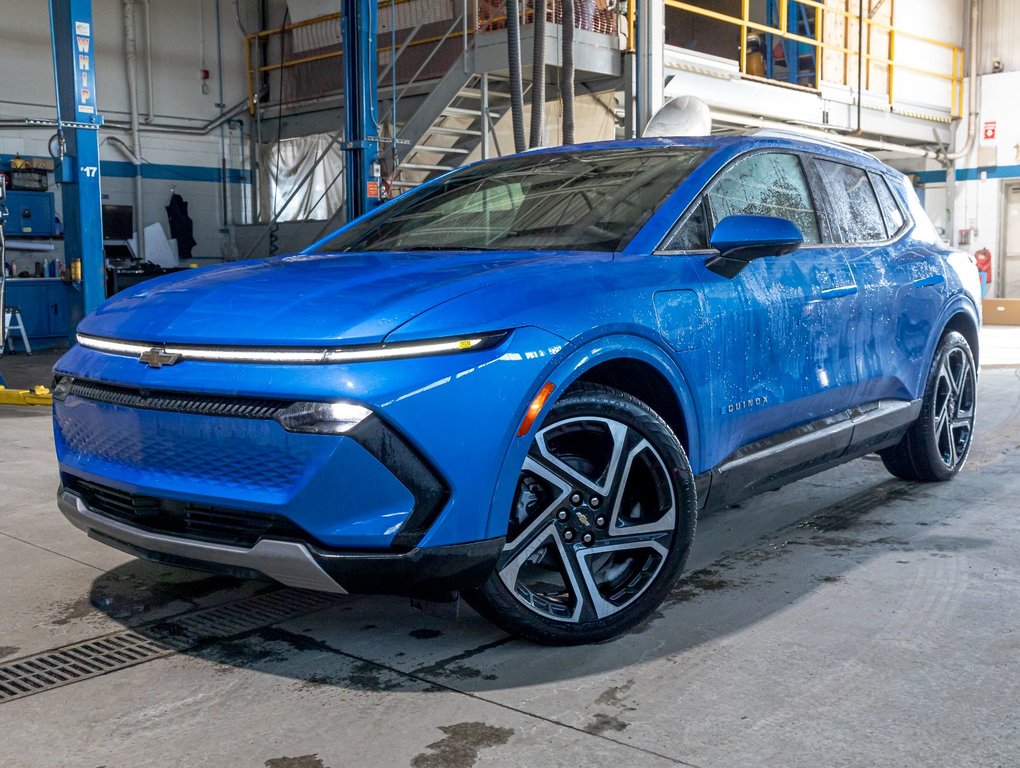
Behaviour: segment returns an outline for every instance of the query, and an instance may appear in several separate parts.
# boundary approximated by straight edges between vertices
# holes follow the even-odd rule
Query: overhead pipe
[[[574,55],[574,11],[573,0],[562,0],[562,41],[561,62],[562,144],[569,145],[574,143],[574,107],[575,87],[574,82],[575,76]]]
[[[520,22],[520,8],[518,0],[506,0],[507,50],[511,100],[511,109],[515,152],[523,152],[527,147],[524,130],[523,106],[523,90],[521,68]]]
[[[980,24],[980,0],[970,0],[970,23],[968,48],[968,55],[969,59],[967,73],[969,81],[968,86],[968,125],[966,138],[963,146],[960,150],[950,153],[940,149],[936,159],[947,168],[953,161],[966,157],[971,151],[976,140],[978,125],[978,85],[977,70]]]
[[[535,148],[544,145],[544,133],[546,89],[546,0],[535,0],[534,7],[534,24],[531,103],[530,147]]]
[[[858,66],[857,71],[856,126],[855,134],[859,136],[863,134],[861,123],[862,115],[862,102],[864,81],[863,78],[863,69],[865,57],[864,46],[864,0],[859,0],[858,5]]]
[[[147,114],[144,121],[147,124],[152,124],[155,118],[152,51],[151,8],[150,0],[141,0],[145,7],[145,37],[146,59],[147,97],[148,106],[147,110]]]
[[[145,259],[143,199],[142,155],[139,122],[137,83],[137,59],[135,21],[135,0],[123,0],[123,18],[125,38],[125,60],[127,81],[131,139],[131,152],[134,157],[135,174],[134,197],[134,217],[136,245],[136,256]]]

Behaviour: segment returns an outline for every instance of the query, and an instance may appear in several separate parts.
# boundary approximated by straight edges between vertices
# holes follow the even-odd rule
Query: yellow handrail
[[[890,9],[890,23],[865,17],[863,23],[868,25],[869,49],[863,51],[820,39],[808,37],[788,30],[788,2],[780,0],[780,27],[774,27],[749,19],[749,0],[742,0],[740,17],[701,7],[682,0],[663,0],[666,6],[740,27],[741,36],[739,58],[740,72],[747,74],[747,44],[748,30],[770,34],[783,39],[811,46],[815,49],[815,72],[816,84],[822,82],[821,51],[834,51],[848,56],[861,56],[868,64],[868,80],[872,64],[888,67],[887,92],[890,107],[894,100],[895,73],[898,69],[950,82],[950,113],[954,118],[962,115],[963,72],[959,63],[962,59],[963,49],[955,44],[896,28]],[[925,68],[895,60],[896,42],[900,37],[942,48],[948,51],[952,60],[950,72]],[[821,36],[826,14],[841,16],[845,20],[859,21],[858,14],[848,10],[832,7],[816,0],[797,0],[801,5],[815,10],[815,34]],[[889,33],[888,48],[885,56],[870,52],[870,40],[872,27]],[[844,84],[848,84],[848,77],[844,75]]]

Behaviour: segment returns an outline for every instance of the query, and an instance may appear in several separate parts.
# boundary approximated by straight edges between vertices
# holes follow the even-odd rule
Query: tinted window
[[[871,174],[872,183],[881,207],[889,236],[893,236],[903,228],[905,221],[905,217],[890,188],[886,179],[879,174]]]
[[[623,246],[711,149],[686,147],[630,148],[531,154],[486,162],[448,175],[441,184],[427,185],[397,199],[391,206],[360,221],[314,249],[321,253],[348,251],[401,251],[463,249],[504,250],[521,249],[614,250]]]
[[[817,221],[808,186],[799,161],[794,155],[775,153],[757,153],[741,159],[723,173],[709,191],[707,197],[710,207],[713,226],[727,216],[744,214],[773,216],[787,219],[795,223],[801,231],[806,243],[819,243]]]
[[[825,185],[829,200],[829,215],[835,235],[841,243],[863,243],[885,240],[887,236],[885,224],[879,204],[866,171],[850,165],[822,160],[816,160],[816,165]]]

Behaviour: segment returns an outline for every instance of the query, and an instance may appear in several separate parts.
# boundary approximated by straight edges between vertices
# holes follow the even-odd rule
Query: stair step
[[[437,146],[437,145],[420,144],[413,147],[411,151],[418,152],[422,152],[436,154],[469,154],[471,150],[462,148]]]
[[[482,94],[481,89],[472,87],[464,87],[458,94],[464,97],[468,97],[477,99],[481,99]],[[500,91],[497,91],[490,88],[488,92],[490,98],[496,97],[494,98],[511,99],[511,94]]]
[[[415,170],[438,171],[446,171],[453,170],[452,166],[426,164],[412,163],[401,163],[397,169],[398,172],[402,170]]]
[[[482,132],[478,130],[457,128],[442,126],[433,126],[426,130],[426,134],[431,133],[451,135],[474,136],[480,136]]]
[[[481,115],[481,110],[469,109],[447,106],[441,114],[449,116],[458,116],[477,117]]]

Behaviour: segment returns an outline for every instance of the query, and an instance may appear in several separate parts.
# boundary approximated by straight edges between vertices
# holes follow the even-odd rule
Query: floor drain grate
[[[0,667],[0,702],[12,700],[142,663],[173,652],[161,644],[134,631],[127,631],[78,643],[18,660]]]
[[[336,604],[342,599],[329,594],[288,589],[281,589],[236,602],[188,613],[157,625],[159,637],[166,643],[176,647],[187,646],[206,639],[219,639],[233,636],[304,614],[310,613]]]
[[[287,589],[280,589],[235,602],[184,614],[139,630],[131,630],[73,644],[0,665],[0,703],[9,701],[130,667],[186,649],[205,640],[226,638],[335,605],[341,599],[329,594]]]

